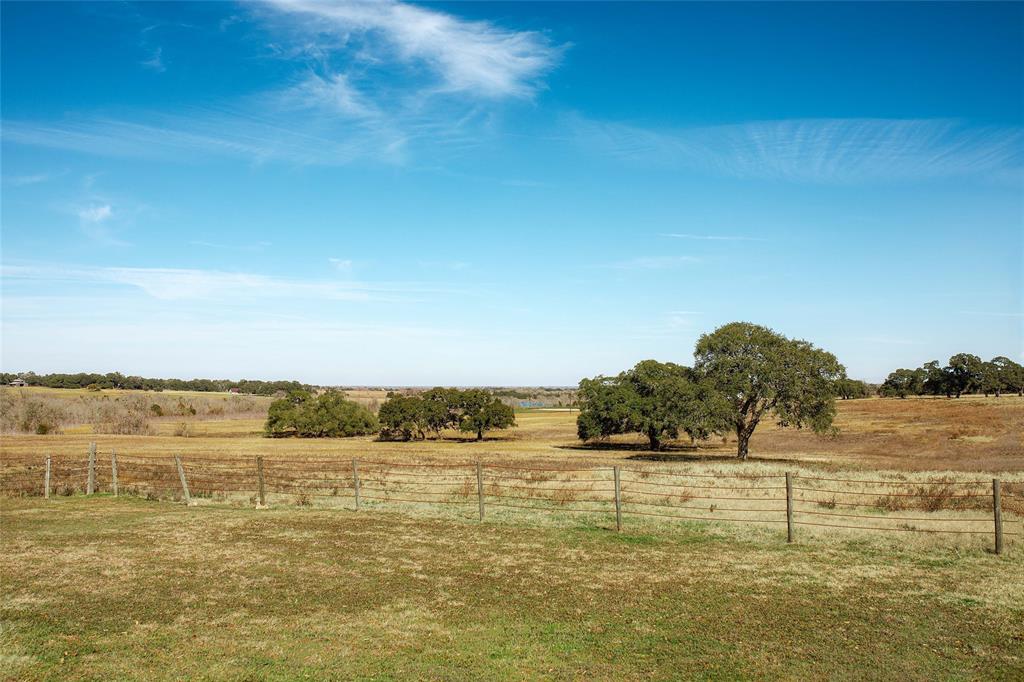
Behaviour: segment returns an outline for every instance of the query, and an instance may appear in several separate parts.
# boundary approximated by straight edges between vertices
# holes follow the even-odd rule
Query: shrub
[[[274,401],[270,406],[265,427],[267,435],[274,437],[296,436],[301,437],[346,437],[371,434],[379,430],[379,422],[371,412],[357,403],[346,399],[343,393],[330,390],[316,397],[305,391],[292,391],[284,398]]]

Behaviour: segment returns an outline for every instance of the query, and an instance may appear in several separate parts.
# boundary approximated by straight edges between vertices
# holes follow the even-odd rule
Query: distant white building
[[[27,385],[25,381],[24,380],[20,378],[16,378],[10,382],[10,386],[23,387]]]

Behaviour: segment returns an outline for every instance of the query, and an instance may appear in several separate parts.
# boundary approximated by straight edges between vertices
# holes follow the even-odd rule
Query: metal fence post
[[[619,465],[613,467],[616,522],[617,531],[621,531],[622,527],[621,498],[620,471]]]
[[[256,461],[258,484],[258,508],[263,508],[266,506],[265,497],[265,487],[264,476],[263,457],[261,456],[257,456]]]
[[[478,495],[478,501],[479,519],[481,522],[484,520],[485,512],[483,487],[482,464],[477,461],[476,466],[477,489]]]
[[[357,458],[352,460],[354,490],[355,508],[358,511],[360,507],[360,482],[358,468],[358,462]]]
[[[44,483],[44,497],[49,500],[50,494],[51,465],[51,456],[48,455],[46,458],[45,468]]]
[[[111,455],[111,464],[112,486],[112,492],[115,497],[119,496],[118,467],[116,453],[112,448]]]
[[[96,445],[94,441],[89,447],[88,464],[87,489],[87,495],[91,495],[94,494],[96,477],[95,475],[96,455]]]
[[[995,531],[995,552],[998,556],[1003,550],[1003,537],[1001,507],[1001,484],[999,479],[993,479],[992,487],[993,493],[994,533]]]
[[[185,473],[183,467],[181,459],[179,455],[175,455],[174,457],[182,487],[184,499],[187,505],[191,505],[191,500],[190,493]]]
[[[794,539],[793,506],[793,500],[792,473],[787,471],[785,474],[786,492],[787,535],[787,543],[792,543]]]

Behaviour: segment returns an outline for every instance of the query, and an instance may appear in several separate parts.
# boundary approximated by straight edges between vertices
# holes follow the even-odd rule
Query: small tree
[[[959,399],[963,393],[968,393],[978,390],[981,385],[983,362],[978,356],[965,353],[959,353],[950,358],[947,370],[951,389]]]
[[[598,377],[581,381],[579,391],[581,412],[577,419],[578,436],[585,441],[625,433],[640,433],[646,437],[652,450],[661,449],[664,437],[677,438],[682,431],[694,438],[705,438],[713,432],[720,432],[726,425],[726,404],[707,382],[700,382],[692,369],[676,364],[645,360],[614,378]]]
[[[470,389],[460,392],[458,405],[461,411],[459,419],[459,427],[462,432],[476,432],[476,440],[483,440],[484,432],[488,430],[508,428],[515,425],[515,418],[513,409],[496,398],[492,398],[490,394],[480,389]]]
[[[293,390],[284,398],[275,401],[270,405],[265,429],[268,435],[277,437],[286,436],[311,437],[346,437],[374,433],[380,428],[377,418],[364,407],[346,398],[343,392],[328,391],[316,397],[304,390]]]
[[[991,366],[991,371],[994,371],[999,388],[996,392],[997,397],[1001,391],[1015,392],[1019,395],[1024,395],[1024,366],[1004,356],[997,356],[990,361],[992,362],[986,364]]]
[[[415,436],[421,439],[425,437],[426,421],[424,417],[425,401],[418,397],[389,394],[388,399],[381,407],[378,413],[378,419],[381,425],[381,439],[410,440]]]
[[[913,370],[901,368],[890,373],[879,389],[879,394],[885,397],[892,397],[905,398],[909,394],[917,394],[921,389],[921,383],[919,370]]]
[[[729,404],[731,421],[737,436],[737,454],[742,460],[748,456],[750,439],[761,419],[769,412],[774,412],[780,426],[809,427],[822,434],[830,428],[835,414],[836,383],[845,373],[844,368],[832,354],[816,348],[806,341],[789,339],[765,327],[739,322],[725,325],[711,333],[700,337],[695,351],[696,369],[715,386]]]

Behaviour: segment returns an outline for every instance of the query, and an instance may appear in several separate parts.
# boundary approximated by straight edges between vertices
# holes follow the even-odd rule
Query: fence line
[[[357,511],[363,502],[461,506],[485,519],[487,508],[526,510],[548,514],[594,514],[614,516],[616,530],[624,528],[630,516],[740,524],[787,524],[787,540],[792,543],[796,526],[908,533],[993,536],[995,553],[1003,552],[1004,537],[1018,537],[1024,532],[1004,529],[1024,525],[1024,481],[939,480],[919,481],[825,477],[796,474],[697,473],[611,466],[591,467],[526,466],[469,462],[464,463],[388,462],[366,459],[239,457],[100,454],[92,443],[86,456],[6,457],[0,461],[0,493],[49,496],[100,492],[180,499],[189,505],[214,496],[246,495],[259,508],[276,501],[267,496],[294,496],[299,504],[308,504],[308,498],[350,500]],[[904,516],[903,511],[943,512],[990,511],[992,517]],[[974,524],[978,527],[937,528],[933,524]]]

